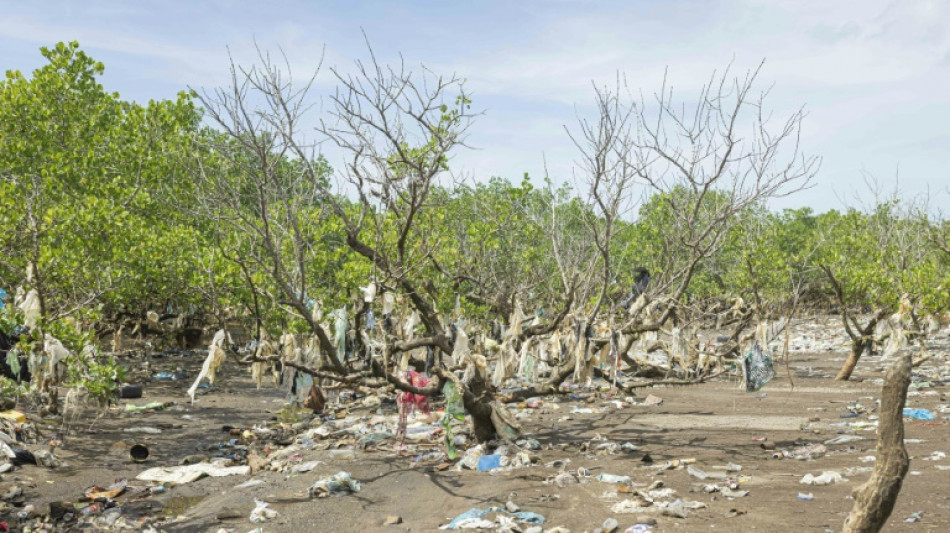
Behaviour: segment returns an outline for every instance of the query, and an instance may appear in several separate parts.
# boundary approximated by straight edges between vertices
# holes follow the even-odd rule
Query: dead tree
[[[436,214],[438,185],[448,174],[451,153],[464,145],[466,134],[475,116],[461,77],[436,75],[424,67],[414,71],[401,62],[391,67],[378,61],[370,49],[370,61],[356,63],[352,73],[330,69],[337,88],[328,98],[329,108],[325,115],[311,119],[308,95],[316,75],[301,84],[262,53],[259,66],[248,68],[232,67],[232,86],[201,97],[210,117],[227,136],[217,150],[227,159],[226,172],[200,172],[201,191],[210,191],[204,204],[229,206],[217,211],[213,220],[246,241],[230,253],[244,252],[244,263],[269,278],[278,293],[274,296],[309,325],[329,363],[327,369],[287,362],[289,366],[350,387],[388,387],[429,396],[438,394],[445,380],[457,381],[477,439],[489,440],[506,417],[490,383],[480,372],[468,372],[463,382],[440,356],[430,370],[434,378],[427,387],[414,387],[404,380],[394,362],[397,354],[428,348],[445,355],[453,354],[455,341],[439,308],[436,291],[430,290],[431,280],[441,273],[453,277],[438,260],[440,229]],[[340,224],[338,238],[370,267],[371,284],[399,294],[418,315],[424,335],[410,340],[386,333],[382,362],[372,356],[349,362],[337,356],[340,345],[307,305],[308,279],[315,243],[308,240],[311,225],[327,216]],[[344,164],[327,177],[318,152],[318,142],[332,144],[343,157]],[[348,318],[358,332],[369,304],[363,301]],[[309,140],[300,129],[307,119],[317,123],[317,140]],[[539,325],[524,334],[542,334],[557,323]]]
[[[738,214],[773,199],[786,196],[807,187],[819,167],[819,158],[801,153],[798,138],[805,112],[800,110],[775,123],[766,107],[767,91],[754,92],[761,66],[737,78],[728,70],[714,74],[700,92],[698,101],[684,106],[674,100],[671,87],[665,83],[649,105],[643,97],[635,98],[622,82],[616,91],[597,90],[598,120],[583,122],[573,137],[580,150],[591,198],[606,221],[593,228],[604,275],[601,283],[610,283],[610,254],[615,248],[616,235],[611,232],[610,219],[630,211],[634,186],[641,190],[644,198],[656,199],[669,224],[661,233],[663,257],[643,259],[655,265],[653,296],[661,296],[665,304],[662,312],[652,317],[640,314],[624,318],[618,329],[629,338],[620,355],[626,355],[639,334],[658,330],[673,319],[694,276],[704,261],[721,251],[726,234],[739,222]],[[602,298],[597,299],[589,316],[595,316]]]
[[[882,390],[879,434],[876,452],[877,458],[870,479],[853,491],[854,504],[841,532],[848,533],[876,533],[882,529],[893,509],[899,494],[903,480],[909,468],[909,459],[904,443],[903,411],[911,378],[912,358],[911,353],[899,356],[888,370]]]

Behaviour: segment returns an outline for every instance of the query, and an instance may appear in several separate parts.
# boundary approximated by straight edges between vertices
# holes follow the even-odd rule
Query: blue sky
[[[497,175],[517,180],[525,172],[541,177],[545,163],[554,180],[569,179],[577,156],[563,128],[589,112],[593,83],[607,84],[622,72],[632,86],[649,93],[658,88],[667,67],[678,97],[688,102],[713,71],[731,63],[739,72],[766,60],[760,81],[772,87],[770,106],[779,116],[805,105],[804,149],[823,158],[815,187],[778,203],[782,206],[809,206],[822,210],[866,198],[865,174],[873,175],[888,189],[899,175],[899,188],[906,194],[929,194],[933,201],[947,198],[950,185],[950,96],[950,2],[938,0],[785,1],[722,0],[608,1],[563,0],[506,2],[408,1],[291,1],[249,2],[197,1],[31,2],[0,0],[0,69],[32,70],[42,63],[38,48],[62,40],[79,40],[85,50],[106,65],[105,87],[133,100],[169,98],[187,86],[212,88],[227,82],[228,49],[239,64],[254,60],[254,40],[265,49],[284,49],[296,74],[307,73],[325,50],[325,64],[345,68],[366,53],[361,30],[367,33],[377,53],[387,59],[400,52],[410,65],[423,62],[435,71],[465,76],[477,107],[486,111],[473,128],[470,143],[476,148],[457,155],[452,166],[477,180]],[[329,72],[319,83],[330,84]]]

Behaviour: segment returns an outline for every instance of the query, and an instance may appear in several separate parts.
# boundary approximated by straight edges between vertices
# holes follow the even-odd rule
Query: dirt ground
[[[660,481],[684,500],[702,502],[709,507],[691,511],[686,519],[652,514],[657,523],[651,531],[838,531],[850,509],[852,489],[867,479],[868,473],[848,470],[873,466],[860,458],[874,454],[875,432],[849,430],[839,425],[873,418],[884,365],[876,358],[864,358],[855,375],[863,382],[837,383],[831,379],[844,353],[793,353],[791,364],[795,387],[791,386],[782,364],[777,363],[778,376],[759,393],[744,393],[735,377],[695,386],[642,389],[639,398],[652,394],[663,399],[659,406],[618,406],[602,392],[591,399],[545,398],[541,408],[520,410],[525,433],[541,442],[536,465],[508,471],[438,470],[435,462],[413,461],[422,450],[398,455],[386,441],[376,449],[356,451],[356,460],[338,459],[326,450],[303,450],[293,461],[326,461],[308,473],[294,474],[263,470],[251,476],[208,477],[139,499],[124,494],[116,500],[126,522],[170,532],[263,530],[267,532],[434,531],[468,509],[504,505],[509,501],[545,517],[544,530],[561,525],[573,532],[592,531],[612,516],[623,530],[638,522],[638,515],[611,512],[611,506],[630,495],[618,492],[618,484],[597,482],[598,473],[632,476],[636,488]],[[246,371],[230,363],[212,388],[191,405],[184,393],[203,360],[200,353],[151,359],[149,372],[183,367],[191,379],[145,383],[145,398],[120,403],[178,402],[177,406],[151,413],[109,413],[85,432],[86,425],[76,426],[57,453],[67,464],[54,470],[28,465],[0,476],[0,491],[17,481],[27,484],[24,499],[43,514],[51,501],[80,501],[86,486],[111,484],[117,477],[132,480],[147,467],[177,465],[188,455],[205,458],[231,437],[222,428],[274,424],[287,394],[266,386],[257,391]],[[950,531],[950,492],[948,488],[950,459],[928,460],[933,452],[950,452],[946,388],[940,384],[910,393],[907,406],[931,409],[937,416],[936,422],[905,421],[911,466],[886,532]],[[726,464],[741,465],[739,488],[750,493],[735,499],[701,491],[704,484],[684,469],[662,470],[665,461],[695,458],[692,466],[708,473],[723,472]],[[346,470],[363,485],[359,493],[311,500],[306,491],[318,478]],[[827,446],[828,454],[812,460],[774,459],[777,452],[832,439],[845,432],[862,437],[860,441]],[[589,470],[584,482],[561,486],[548,482],[560,469],[545,464],[568,459],[567,471]],[[844,481],[823,487],[800,484],[802,476],[832,470],[844,474]],[[269,503],[280,515],[260,525],[248,521],[256,497]],[[638,449],[610,454],[596,450],[594,439],[632,443]],[[152,454],[143,465],[128,460],[128,444],[145,442]],[[385,403],[379,408],[350,408],[349,417],[391,414],[395,407]],[[856,402],[869,409],[854,418],[842,418]],[[144,425],[162,430],[160,434],[126,432]],[[382,525],[390,514],[402,517],[399,525]],[[914,512],[921,512],[919,522],[904,522]],[[250,479],[261,481],[253,487],[237,488]],[[572,413],[575,409],[603,410],[592,414]],[[798,493],[812,493],[813,500],[798,499]]]

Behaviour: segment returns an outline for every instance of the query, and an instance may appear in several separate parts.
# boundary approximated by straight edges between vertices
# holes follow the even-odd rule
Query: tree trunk
[[[462,398],[465,409],[472,416],[473,432],[478,442],[485,442],[497,438],[513,441],[521,436],[520,425],[507,409],[504,404],[495,394],[493,389],[488,381],[477,372],[468,382],[463,384]]]
[[[854,505],[842,528],[842,533],[875,533],[880,531],[893,509],[900,491],[903,479],[909,467],[909,459],[904,443],[903,410],[911,377],[912,355],[906,354],[899,357],[888,370],[882,390],[879,435],[876,451],[877,457],[874,470],[869,480],[853,491]]]
[[[849,380],[855,368],[869,341],[860,338],[852,341],[850,354],[848,358],[834,380],[841,381],[845,381]]]
[[[496,437],[496,431],[492,419],[492,408],[491,403],[494,397],[489,388],[489,384],[476,372],[472,379],[463,387],[462,396],[465,409],[472,416],[473,432],[477,442],[486,442]]]

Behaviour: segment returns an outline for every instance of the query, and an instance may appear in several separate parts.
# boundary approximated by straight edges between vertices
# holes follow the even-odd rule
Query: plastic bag
[[[313,484],[308,490],[310,498],[326,497],[332,494],[346,494],[359,492],[361,488],[359,481],[353,480],[348,472],[342,471],[334,475],[320,480]]]
[[[191,403],[195,403],[195,393],[198,392],[198,386],[206,376],[209,382],[214,383],[214,377],[220,367],[229,356],[224,350],[225,343],[231,343],[231,335],[223,329],[219,329],[214,335],[214,339],[211,340],[211,344],[208,348],[208,356],[201,366],[201,370],[198,374],[198,378],[188,389],[188,396],[191,397]]]
[[[255,499],[255,506],[250,515],[250,521],[253,523],[258,523],[265,522],[270,519],[276,518],[278,515],[277,511],[268,507],[268,503],[258,499]]]
[[[24,326],[29,329],[33,329],[36,325],[40,318],[41,312],[41,305],[39,295],[36,289],[31,289],[19,305],[20,310],[24,313]]]
[[[746,392],[755,392],[759,390],[774,378],[775,372],[770,354],[756,343],[752,347],[745,355],[742,360],[742,366],[745,378]]]

